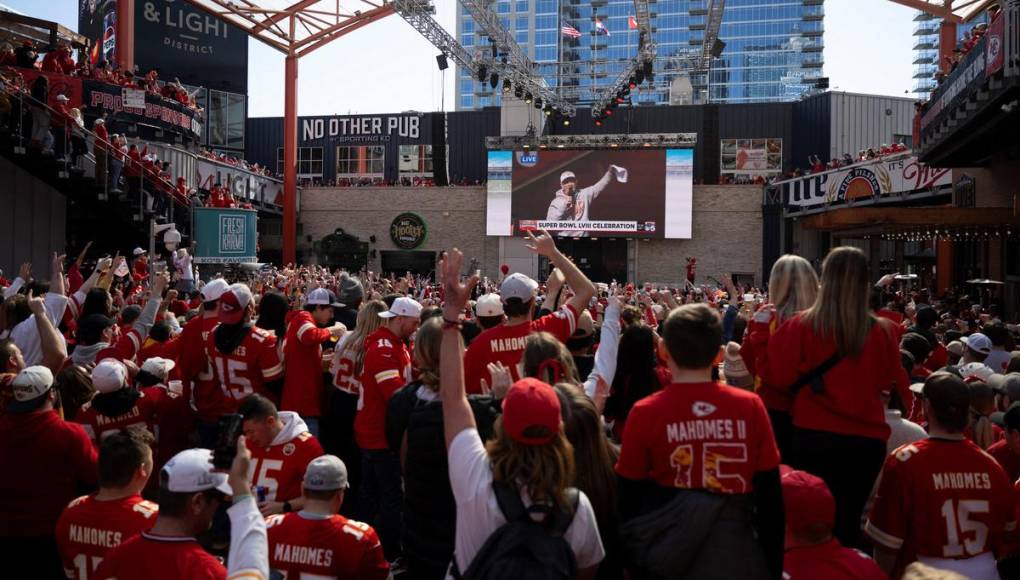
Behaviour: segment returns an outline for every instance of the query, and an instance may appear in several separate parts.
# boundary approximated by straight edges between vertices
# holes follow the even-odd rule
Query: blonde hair
[[[536,378],[551,385],[561,382],[580,384],[578,373],[573,358],[563,343],[549,333],[545,332],[532,333],[527,338],[522,356],[523,376]]]
[[[810,326],[817,337],[834,339],[839,354],[846,356],[857,356],[863,348],[870,330],[872,318],[869,309],[869,284],[867,259],[860,249],[848,246],[831,249],[823,263],[820,289],[813,305],[804,312],[803,319]]]
[[[415,336],[413,358],[415,367],[419,372],[419,378],[422,384],[434,392],[439,391],[441,341],[442,337],[441,320],[437,317],[431,317],[421,324]]]
[[[819,283],[818,278],[813,268],[807,260],[799,256],[787,254],[779,258],[772,267],[769,280],[769,299],[775,305],[778,318],[780,322],[787,320],[795,314],[808,308],[815,302],[818,293]]]
[[[353,377],[359,377],[362,372],[366,338],[383,324],[378,314],[388,309],[385,303],[380,300],[364,302],[359,310],[354,331],[347,338],[334,357],[338,359],[343,353],[351,353],[350,357],[354,362]]]
[[[561,430],[550,443],[543,445],[526,445],[516,442],[507,435],[500,416],[494,426],[494,436],[486,445],[486,450],[489,456],[494,481],[507,482],[516,489],[525,489],[532,502],[549,502],[569,512],[573,512],[573,506],[567,504],[564,492],[575,481],[575,464],[573,447]]]

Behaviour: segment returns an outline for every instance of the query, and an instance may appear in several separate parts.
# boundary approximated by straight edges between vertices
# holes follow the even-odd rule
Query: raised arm
[[[42,356],[41,364],[47,367],[56,375],[61,369],[67,357],[66,343],[47,315],[44,297],[35,297],[29,296],[28,305],[33,314],[40,341]]]
[[[574,263],[559,251],[552,236],[542,229],[537,237],[529,230],[528,235],[530,242],[526,244],[529,250],[544,256],[548,258],[552,264],[562,272],[567,283],[573,291],[574,295],[568,304],[578,313],[583,309],[587,307],[589,302],[596,292],[596,287],[580,270]]]
[[[26,262],[21,264],[18,275],[9,287],[4,290],[4,300],[18,293],[27,283],[31,281],[31,262]]]
[[[464,284],[460,280],[460,271],[463,255],[458,249],[454,248],[440,264],[443,277],[446,302],[443,309],[443,329],[440,362],[440,392],[443,409],[444,432],[447,449],[458,434],[466,429],[476,429],[475,420],[466,396],[463,368],[464,345],[460,331],[459,317],[474,287],[478,282],[478,275],[473,275]]]
[[[595,399],[599,378],[611,385],[615,376],[620,329],[620,316],[621,306],[619,294],[610,297],[601,328],[600,342],[594,358],[594,367],[584,383],[584,389],[589,398]]]
[[[592,193],[590,199],[594,199],[598,197],[603,190],[609,185],[615,175],[615,167],[612,164],[600,180],[588,188],[584,188]]]

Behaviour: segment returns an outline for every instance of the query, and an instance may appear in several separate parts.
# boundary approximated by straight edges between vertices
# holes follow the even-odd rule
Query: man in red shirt
[[[270,568],[281,572],[288,577],[355,578],[362,580],[382,580],[389,577],[389,565],[384,557],[380,542],[374,530],[366,524],[348,519],[338,514],[349,486],[346,465],[334,455],[324,455],[310,462],[304,476],[302,491],[304,506],[300,512],[270,516],[267,521],[269,542]]]
[[[1020,480],[1020,405],[1013,405],[1003,416],[1003,424],[1005,431],[1004,437],[987,448],[987,453],[993,457],[1005,471],[1009,480],[1013,482]]]
[[[312,434],[318,436],[323,392],[322,344],[332,337],[342,337],[347,328],[338,322],[327,328],[333,317],[333,308],[344,306],[335,302],[327,288],[317,288],[308,293],[303,310],[289,312],[284,347],[284,359],[287,363],[285,370],[283,394],[280,408],[287,411],[293,411],[303,418]]]
[[[909,564],[915,560],[971,578],[997,578],[995,549],[1003,544],[1004,536],[1016,530],[1014,490],[1003,469],[990,457],[962,435],[969,419],[970,397],[967,385],[959,377],[947,372],[937,372],[928,377],[923,387],[924,411],[928,421],[929,438],[899,447],[885,462],[872,508],[864,530],[876,547],[876,560],[891,577],[898,578]]]
[[[283,365],[277,349],[277,338],[270,333],[248,323],[254,311],[253,295],[245,284],[234,284],[220,297],[218,318],[220,323],[209,335],[204,348],[223,392],[221,413],[234,413],[242,400],[255,393],[272,398],[279,392],[283,376]]]
[[[92,400],[84,405],[76,416],[75,421],[81,424],[97,448],[104,437],[108,434],[132,427],[141,427],[155,432],[157,410],[164,397],[163,392],[151,393],[147,396],[135,389],[130,387],[127,368],[121,361],[113,358],[107,358],[100,361],[92,371],[92,384],[97,393]]]
[[[546,307],[551,313],[534,320],[535,298],[539,283],[522,274],[514,273],[503,280],[500,291],[507,319],[503,324],[480,333],[472,342],[465,354],[464,362],[466,390],[470,394],[481,394],[481,380],[493,384],[486,365],[498,361],[511,370],[512,380],[521,379],[517,366],[521,359],[527,336],[534,332],[548,332],[564,343],[571,337],[576,328],[579,313],[587,307],[596,290],[592,282],[565,256],[556,248],[554,238],[544,231],[537,237],[532,236],[529,248],[535,253],[547,257],[556,268],[547,285]],[[562,309],[555,310],[564,280],[574,294]]]
[[[53,375],[47,367],[31,366],[20,371],[11,384],[12,397],[0,419],[0,461],[4,474],[0,479],[0,551],[0,557],[9,570],[30,570],[33,578],[64,578],[54,534],[55,525],[65,506],[80,494],[80,488],[96,485],[96,452],[81,426],[63,421],[54,409]]]
[[[153,455],[149,446],[153,440],[152,434],[142,428],[113,432],[103,440],[99,453],[99,490],[97,494],[79,497],[68,504],[57,523],[56,538],[67,578],[71,580],[88,580],[110,549],[152,526],[159,506],[143,499],[140,495],[150,477],[153,467]]]
[[[190,449],[177,454],[160,472],[159,511],[153,528],[125,541],[109,551],[92,578],[103,580],[174,580],[181,579],[224,580],[228,578],[269,578],[265,522],[257,510],[247,475],[250,459],[243,436],[238,439],[237,454],[228,474],[212,471],[212,453],[205,449]],[[209,530],[215,515],[230,494],[232,506],[226,510],[231,522],[231,540],[228,557],[229,569],[202,548],[194,537]]]
[[[688,494],[691,489],[729,497],[722,509],[731,514],[719,521],[744,521],[741,527],[729,528],[727,523],[715,524],[728,539],[726,546],[746,544],[749,552],[736,559],[724,549],[713,549],[711,533],[691,561],[682,563],[688,568],[675,570],[677,576],[698,577],[710,569],[715,577],[781,576],[783,560],[783,516],[779,469],[779,454],[764,404],[756,394],[712,381],[712,369],[722,349],[722,324],[718,313],[706,304],[689,304],[673,310],[664,323],[663,339],[659,344],[660,355],[667,360],[673,383],[636,403],[631,409],[624,430],[620,454],[615,469],[619,477],[620,518],[625,529],[629,520],[654,512],[667,521],[682,522],[685,518],[675,512],[686,501],[697,502],[700,494]],[[637,569],[664,563],[635,561]],[[667,537],[672,528],[668,527],[655,536]],[[675,546],[680,551],[694,546]]]
[[[402,495],[400,462],[396,450],[389,450],[385,434],[385,422],[387,405],[392,395],[411,380],[411,357],[404,343],[417,329],[422,306],[411,298],[402,296],[395,300],[389,310],[378,314],[384,321],[380,328],[366,338],[362,377],[363,406],[357,413],[354,426],[356,442],[362,451],[362,479],[359,491],[357,512],[360,518],[372,524],[378,530],[388,561],[395,560],[399,555],[399,535]]]
[[[132,251],[135,258],[132,264],[132,277],[137,282],[141,282],[148,278],[149,274],[148,252],[140,247],[137,247]]]
[[[783,465],[781,477],[786,526],[783,580],[805,580],[816,579],[837,580],[886,580],[886,575],[875,562],[857,550],[843,547],[832,535],[836,510],[835,501],[823,479],[805,472],[793,470]]]
[[[186,323],[179,338],[179,351],[178,362],[182,381],[191,387],[189,391],[199,420],[199,440],[204,447],[214,446],[217,420],[224,411],[224,394],[214,373],[210,361],[205,352],[205,345],[218,322],[218,306],[220,298],[230,287],[223,279],[217,278],[206,283],[200,291],[201,313]]]
[[[289,512],[302,507],[301,482],[305,469],[311,460],[322,455],[323,451],[317,439],[308,432],[305,422],[295,413],[287,411],[278,412],[276,407],[269,399],[255,394],[242,401],[238,411],[243,419],[242,426],[252,458],[249,477],[257,488],[264,488],[264,499],[259,497],[259,508],[264,516]]]

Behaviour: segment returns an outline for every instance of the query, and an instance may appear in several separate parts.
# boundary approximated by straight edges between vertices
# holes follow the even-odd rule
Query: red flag
[[[638,24],[635,16],[629,16],[628,19],[628,28],[631,29],[636,29],[638,28]]]

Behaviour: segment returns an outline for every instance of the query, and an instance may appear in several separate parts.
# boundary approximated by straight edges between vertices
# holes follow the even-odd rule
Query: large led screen
[[[693,149],[651,149],[629,150],[590,150],[489,151],[488,159],[487,235],[499,236],[524,236],[529,230],[543,229],[561,237],[629,237],[690,239],[691,235]]]

